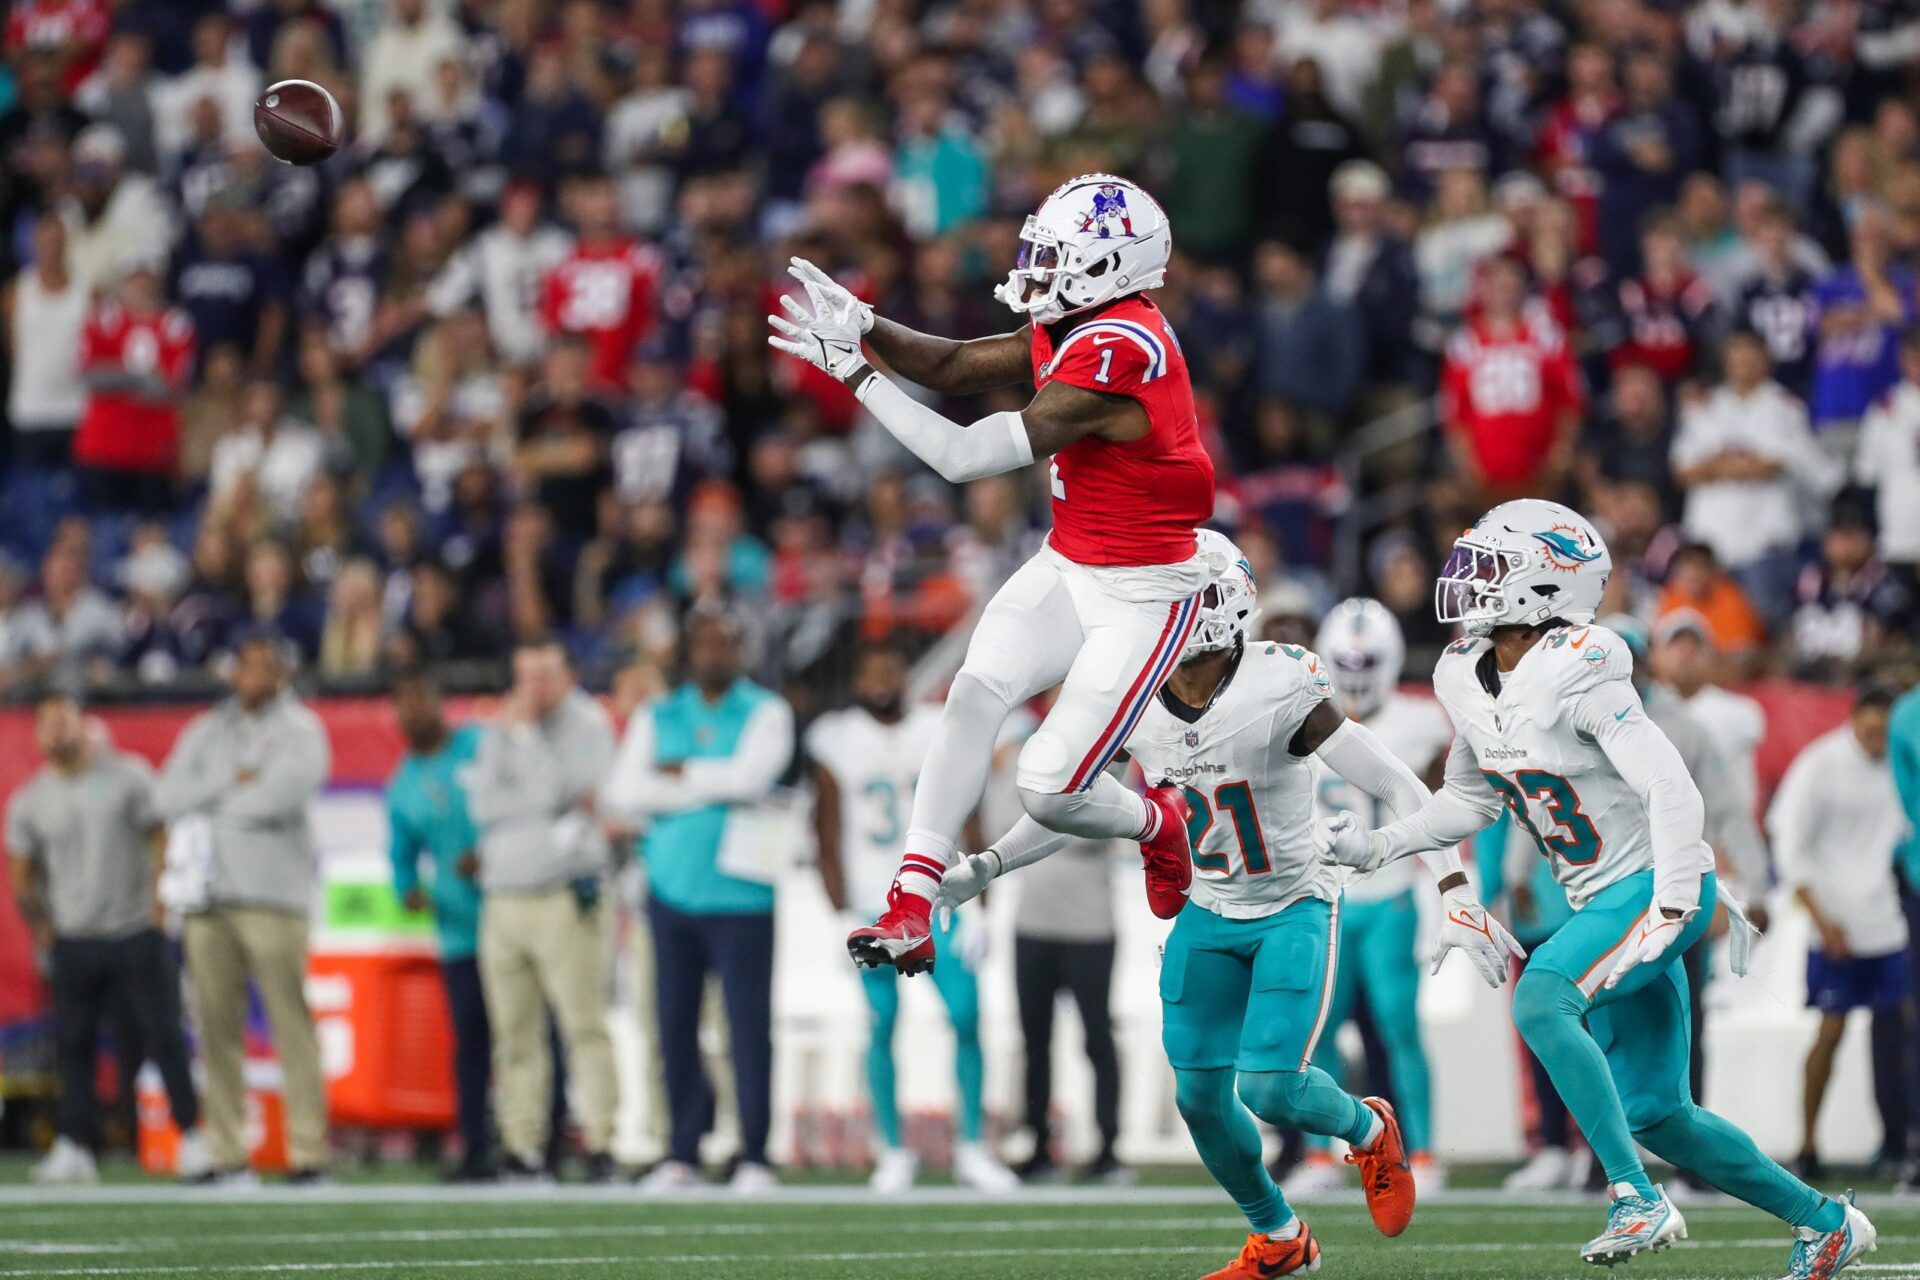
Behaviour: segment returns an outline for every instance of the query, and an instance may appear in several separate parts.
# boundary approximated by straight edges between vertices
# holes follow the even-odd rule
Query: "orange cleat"
[[[875,924],[854,930],[847,938],[847,949],[858,967],[868,969],[889,965],[908,976],[933,971],[936,955],[931,935],[930,904],[919,895],[905,892],[896,884],[889,890],[888,909]]]
[[[1401,1129],[1393,1109],[1385,1099],[1369,1096],[1362,1101],[1382,1119],[1382,1132],[1369,1151],[1351,1147],[1345,1159],[1359,1168],[1363,1190],[1375,1226],[1384,1236],[1393,1237],[1403,1233],[1412,1219],[1416,1198],[1415,1180],[1408,1161]]]
[[[1145,866],[1147,894],[1151,911],[1159,919],[1172,919],[1185,908],[1192,881],[1191,851],[1187,826],[1190,811],[1180,787],[1168,785],[1148,789],[1143,795],[1147,803],[1159,815],[1158,829],[1153,837],[1140,843]]]
[[[1201,1280],[1273,1280],[1281,1276],[1308,1273],[1319,1270],[1322,1249],[1303,1220],[1300,1233],[1291,1240],[1276,1240],[1263,1233],[1250,1234],[1237,1259],[1229,1266],[1205,1276]]]

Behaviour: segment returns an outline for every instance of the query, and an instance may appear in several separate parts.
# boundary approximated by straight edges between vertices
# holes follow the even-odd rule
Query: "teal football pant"
[[[1517,985],[1512,1006],[1515,1022],[1574,1116],[1611,1183],[1626,1183],[1648,1198],[1655,1192],[1633,1144],[1637,1140],[1654,1154],[1719,1189],[1795,1225],[1831,1231],[1842,1221],[1842,1209],[1764,1155],[1742,1130],[1694,1103],[1689,1078],[1691,1019],[1683,953],[1703,935],[1713,914],[1718,884],[1711,872],[1703,881],[1700,909],[1660,962],[1638,966],[1612,991],[1603,986],[1627,937],[1651,905],[1654,877],[1648,869],[1604,889],[1535,951]]]
[[[1163,1008],[1163,1043],[1176,1074],[1176,1103],[1207,1169],[1236,1202],[1256,1233],[1280,1229],[1294,1215],[1264,1166],[1254,1115],[1274,1126],[1364,1141],[1373,1126],[1373,1113],[1310,1062],[1332,998],[1332,976],[1337,967],[1334,905],[1307,898],[1263,919],[1228,920],[1191,903],[1178,917],[1164,949],[1160,985]]]
[[[978,1141],[983,1133],[983,1055],[979,1033],[979,996],[976,975],[959,961],[955,941],[957,916],[944,928],[935,914],[933,937],[943,961],[933,970],[932,981],[947,1010],[955,1034],[955,1071],[959,1104],[956,1121],[957,1137],[964,1142]],[[862,971],[863,987],[873,1016],[866,1065],[874,1126],[884,1146],[902,1146],[893,1043],[899,1009],[898,972],[886,966]]]
[[[1328,1020],[1313,1061],[1339,1083],[1345,1070],[1335,1042],[1335,1033],[1352,1015],[1358,994],[1364,993],[1386,1051],[1395,1106],[1409,1153],[1427,1152],[1431,1147],[1430,1069],[1420,1034],[1417,1003],[1422,962],[1415,955],[1419,914],[1411,891],[1384,900],[1356,902],[1347,897],[1341,904],[1339,959]],[[1329,1145],[1323,1137],[1310,1135],[1308,1146],[1321,1149]]]

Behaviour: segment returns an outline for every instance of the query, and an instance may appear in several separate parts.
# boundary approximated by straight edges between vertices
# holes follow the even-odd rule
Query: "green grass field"
[[[119,1186],[55,1194],[18,1186],[0,1189],[0,1280],[34,1277],[324,1276],[541,1280],[715,1276],[761,1280],[995,1280],[1032,1277],[1187,1280],[1225,1263],[1237,1249],[1245,1227],[1220,1196],[1195,1187],[1127,1191],[1037,1190],[997,1203],[935,1190],[888,1202],[849,1188],[803,1188],[766,1201],[647,1201],[626,1190],[501,1188],[455,1193],[423,1186],[357,1186],[225,1195]],[[1593,1277],[1576,1248],[1601,1222],[1597,1202],[1515,1203],[1468,1191],[1423,1206],[1406,1236],[1390,1242],[1375,1235],[1357,1198],[1303,1209],[1326,1248],[1322,1275],[1424,1279]],[[1621,1275],[1654,1278],[1778,1277],[1785,1273],[1787,1233],[1759,1212],[1718,1200],[1686,1203],[1692,1238],[1672,1251],[1627,1265]],[[1920,1280],[1920,1204],[1876,1197],[1865,1204],[1881,1232],[1881,1249],[1858,1273],[1862,1280]]]

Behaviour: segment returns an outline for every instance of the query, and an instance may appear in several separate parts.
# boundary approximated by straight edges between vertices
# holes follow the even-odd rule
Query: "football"
[[[286,164],[309,165],[324,161],[337,151],[343,139],[344,124],[339,104],[325,88],[307,80],[281,80],[265,89],[255,103],[253,117],[256,131],[269,153]]]

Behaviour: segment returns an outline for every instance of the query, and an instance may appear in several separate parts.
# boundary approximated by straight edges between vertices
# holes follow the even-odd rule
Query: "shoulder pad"
[[[1531,664],[1529,701],[1535,700],[1535,711],[1544,723],[1556,722],[1567,700],[1610,680],[1631,680],[1633,665],[1632,651],[1618,634],[1598,624],[1560,626],[1547,633],[1539,642],[1538,662]]]
[[[1303,691],[1318,699],[1332,696],[1334,691],[1326,665],[1310,650],[1300,646],[1271,642],[1257,642],[1248,645],[1242,664],[1243,672],[1254,679],[1261,690],[1276,694]]]
[[[1477,664],[1491,646],[1490,639],[1462,636],[1445,647],[1435,665],[1432,682],[1436,695],[1445,707],[1478,687]]]
[[[1168,347],[1157,329],[1139,320],[1107,314],[1071,330],[1057,346],[1043,371],[1045,376],[1091,390],[1117,393],[1137,389],[1165,375],[1170,365]]]

